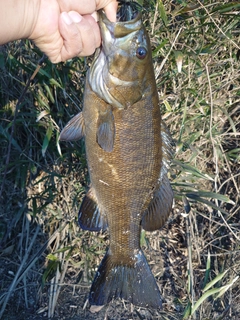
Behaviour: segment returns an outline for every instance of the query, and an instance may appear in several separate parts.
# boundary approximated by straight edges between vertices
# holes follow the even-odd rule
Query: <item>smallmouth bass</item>
[[[71,119],[61,133],[60,140],[76,140],[85,137],[86,153],[91,183],[91,187],[84,198],[80,208],[78,219],[80,225],[83,229],[92,231],[109,230],[110,240],[110,245],[99,267],[91,287],[89,298],[90,305],[103,306],[115,298],[122,298],[138,306],[153,308],[161,308],[162,301],[159,289],[149,267],[146,259],[140,247],[140,240],[141,228],[151,231],[161,228],[167,219],[171,210],[173,198],[173,193],[167,175],[167,166],[172,156],[172,140],[161,118],[158,96],[153,67],[150,40],[142,22],[139,7],[136,3],[128,1],[120,6],[115,23],[109,21],[103,11],[99,11],[99,23],[102,39],[102,46],[96,53],[92,64],[87,74],[84,96],[84,104],[83,111]]]

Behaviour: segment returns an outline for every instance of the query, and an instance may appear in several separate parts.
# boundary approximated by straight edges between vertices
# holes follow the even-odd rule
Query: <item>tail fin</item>
[[[113,258],[109,251],[107,252],[100,265],[93,281],[90,292],[89,301],[91,305],[96,305],[101,306],[109,303],[112,299],[121,298],[128,301],[137,306],[147,307],[156,309],[161,308],[162,302],[159,290],[154,277],[153,276],[143,252],[140,249],[136,256],[137,260],[134,267],[113,263]]]

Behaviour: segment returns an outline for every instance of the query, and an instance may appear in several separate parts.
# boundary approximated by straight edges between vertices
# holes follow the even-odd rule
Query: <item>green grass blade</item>
[[[44,158],[46,152],[52,136],[53,130],[51,124],[47,129],[45,137],[43,142],[42,149],[42,154]]]
[[[204,287],[203,292],[207,291],[207,290],[213,286],[225,276],[225,274],[230,270],[228,269],[224,271],[225,272],[220,273],[210,282]]]
[[[209,277],[211,264],[211,260],[210,251],[208,250],[207,262],[206,266],[206,270],[203,284],[203,287],[204,289],[206,285]]]
[[[226,285],[221,287],[219,293],[217,295],[214,299],[214,300],[221,297],[239,278],[239,276],[236,276],[233,280]]]
[[[219,292],[220,289],[218,288],[213,288],[213,289],[206,291],[199,299],[194,306],[191,311],[191,315],[193,315],[200,306],[206,299],[212,295],[213,295]]]
[[[166,13],[165,8],[161,0],[158,0],[159,10],[160,16],[165,26],[169,25],[168,24],[167,14]]]

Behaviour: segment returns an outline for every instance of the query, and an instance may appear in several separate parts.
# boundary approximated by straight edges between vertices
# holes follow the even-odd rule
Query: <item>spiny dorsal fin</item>
[[[167,168],[169,167],[169,163],[170,163],[173,157],[174,151],[174,142],[168,129],[164,121],[161,121],[161,128],[162,146],[162,150],[163,160],[162,158],[163,165]]]
[[[112,152],[113,148],[114,148],[115,132],[115,128],[114,117],[112,112],[109,108],[105,111],[100,111],[98,116],[97,127],[97,131],[96,136],[97,142],[102,149],[107,152]]]
[[[83,115],[81,111],[80,113],[79,113],[71,119],[63,129],[60,134],[60,135],[59,139],[65,141],[71,141],[80,140],[84,135],[85,128]]]
[[[80,227],[85,230],[95,231],[99,231],[101,230],[103,231],[107,229],[107,219],[106,215],[102,212],[100,211],[94,191],[91,187],[88,192],[85,196],[83,200],[79,211],[78,220]]]

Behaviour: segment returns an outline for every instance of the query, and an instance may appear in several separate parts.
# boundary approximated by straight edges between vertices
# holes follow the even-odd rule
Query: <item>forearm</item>
[[[38,12],[40,5],[40,0],[0,0],[0,45],[11,41],[26,38],[28,38],[32,32],[34,28],[38,14]]]

